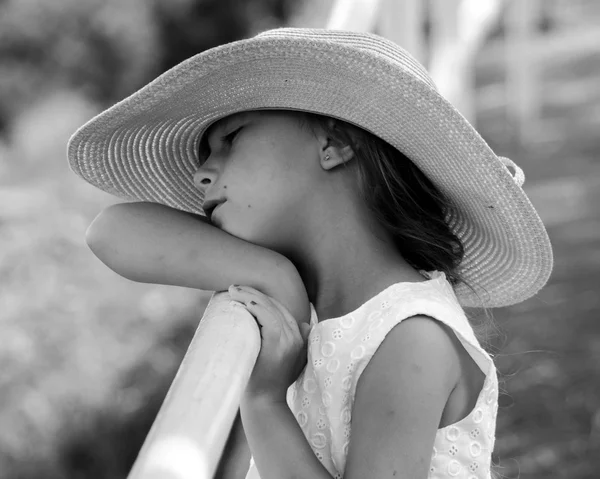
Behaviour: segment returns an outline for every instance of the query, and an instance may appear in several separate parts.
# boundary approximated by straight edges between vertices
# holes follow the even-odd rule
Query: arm
[[[284,256],[274,251],[237,238],[213,226],[206,218],[184,212],[155,203],[140,202],[115,204],[102,211],[91,224],[86,233],[86,242],[95,255],[111,269],[125,278],[138,282],[172,285],[211,291],[226,291],[231,284],[239,284],[251,286],[277,299],[288,308],[294,317],[301,321],[310,320],[310,310],[307,294],[298,272],[291,262]]]
[[[424,316],[415,316],[392,328],[359,377],[352,409],[352,427],[344,475],[344,479],[385,478],[414,479],[427,477],[436,434],[445,404],[460,375],[458,355],[453,333],[436,321]],[[241,414],[251,450],[262,479],[331,479],[331,475],[317,458],[284,398],[277,400],[261,396],[242,400]]]
[[[292,412],[283,397],[280,401],[274,401],[263,396],[243,400],[240,409],[246,435],[261,479],[332,479],[331,475],[316,456]],[[361,477],[373,477],[367,474]]]
[[[436,434],[446,405],[451,392],[458,383],[461,373],[458,351],[462,346],[450,328],[427,316],[413,316],[394,326],[388,333],[358,379],[352,411],[352,428],[344,475],[344,479],[381,478],[414,479],[427,477]]]

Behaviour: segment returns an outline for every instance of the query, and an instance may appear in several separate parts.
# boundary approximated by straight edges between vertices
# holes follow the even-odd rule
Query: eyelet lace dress
[[[429,273],[421,271],[429,280],[416,283],[395,283],[362,304],[358,309],[346,315],[319,323],[314,307],[311,303],[311,330],[308,341],[307,364],[304,370],[287,391],[287,402],[316,456],[335,479],[343,478],[351,432],[351,415],[356,387],[361,374],[389,331],[404,319],[417,315],[427,315],[449,326],[486,376],[483,387],[472,411],[460,421],[437,430],[430,462],[429,479],[455,478],[476,479],[489,479],[498,405],[498,386],[496,368],[491,358],[481,347],[468,320],[443,272],[435,271]],[[261,479],[252,457],[246,479]]]

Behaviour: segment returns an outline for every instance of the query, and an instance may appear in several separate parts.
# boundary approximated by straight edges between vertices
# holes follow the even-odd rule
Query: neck
[[[322,218],[304,230],[308,232],[303,241],[304,249],[293,259],[307,290],[309,299],[313,304],[320,321],[345,315],[355,310],[362,304],[389,286],[398,282],[409,281],[413,282],[424,281],[424,277],[404,260],[393,244],[390,235],[372,219],[371,214],[346,202],[343,207],[347,211],[332,209],[328,218]]]

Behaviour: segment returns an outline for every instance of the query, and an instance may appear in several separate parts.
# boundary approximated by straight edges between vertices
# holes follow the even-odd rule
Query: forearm
[[[276,252],[235,237],[215,227],[202,217],[194,216],[162,205],[142,202],[113,205],[102,212],[89,227],[86,236],[87,243],[97,257],[117,273],[133,281],[179,286],[210,291],[224,291],[232,284],[248,285],[280,300],[298,320],[308,320],[310,313],[307,294],[297,270],[286,257]]]
[[[101,213],[89,227],[86,237],[88,244],[96,256],[117,273],[136,282],[145,282],[180,286],[211,291],[225,290],[236,281],[244,284],[255,285],[257,274],[274,273],[288,263],[287,258],[273,251],[239,239],[215,227],[201,217],[197,217],[160,205],[148,203],[125,203],[111,206]]]
[[[316,456],[307,441],[303,432],[285,401],[275,402],[268,400],[256,399],[242,401],[240,410],[244,429],[252,455],[262,479],[332,479],[332,477]]]

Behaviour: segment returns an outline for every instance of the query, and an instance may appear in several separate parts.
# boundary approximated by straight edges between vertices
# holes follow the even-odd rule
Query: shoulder
[[[435,438],[447,400],[460,378],[460,366],[458,352],[453,331],[438,321],[427,316],[417,315],[408,318],[395,325],[387,334],[362,373],[357,384],[352,413],[352,428],[346,469],[348,478],[363,477],[387,477],[400,471],[399,477],[426,477]]]
[[[460,378],[460,352],[461,345],[452,329],[441,322],[426,315],[414,315],[395,325],[386,335],[363,372],[359,381],[381,381],[382,377],[394,376],[399,380],[403,377],[410,379],[411,383],[438,380],[441,387],[449,392],[457,383]]]

